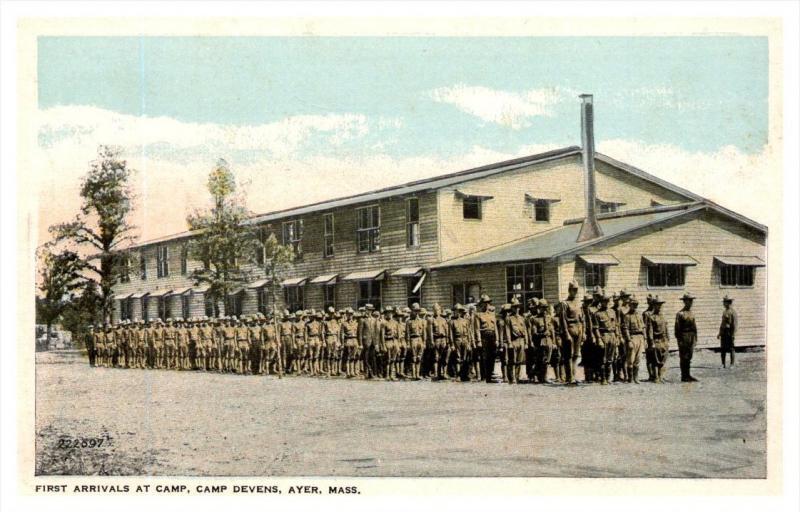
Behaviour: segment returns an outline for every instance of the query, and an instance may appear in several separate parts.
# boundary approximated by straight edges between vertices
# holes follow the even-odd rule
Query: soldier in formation
[[[733,299],[726,295],[723,299],[723,312],[719,331],[717,338],[720,342],[720,351],[722,367],[726,369],[726,354],[730,354],[730,367],[734,367],[735,355],[735,338],[737,326],[737,316],[735,311],[732,306]]]

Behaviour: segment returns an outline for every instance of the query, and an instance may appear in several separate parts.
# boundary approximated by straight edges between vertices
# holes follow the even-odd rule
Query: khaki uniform
[[[494,370],[495,362],[497,355],[498,341],[498,333],[497,318],[494,313],[487,311],[477,311],[474,316],[474,330],[477,340],[475,341],[480,341],[481,349],[479,356],[481,364],[481,374],[486,382],[491,382]]]
[[[665,365],[668,356],[669,342],[669,335],[666,321],[663,314],[654,312],[649,315],[649,320],[646,325],[646,336],[648,340],[653,346],[653,358],[654,364],[657,368],[661,368]]]
[[[640,356],[645,347],[645,329],[644,322],[637,311],[625,313],[621,325],[621,332],[626,348],[626,364],[629,374],[628,381],[634,380],[638,383],[638,370],[640,362]]]
[[[697,327],[694,313],[690,310],[683,309],[677,312],[674,327],[674,331],[679,351],[679,356],[681,368],[682,380],[688,379],[690,373],[690,367],[693,354],[697,341]]]
[[[508,346],[508,361],[509,369],[512,373],[509,377],[509,382],[515,383],[519,381],[519,373],[522,365],[525,364],[525,350],[528,344],[527,327],[525,319],[522,315],[514,314],[510,314],[506,319],[506,338]]]
[[[555,338],[550,317],[545,312],[532,317],[529,321],[530,335],[535,354],[534,369],[534,373],[541,384],[547,381],[547,371],[555,344]]]

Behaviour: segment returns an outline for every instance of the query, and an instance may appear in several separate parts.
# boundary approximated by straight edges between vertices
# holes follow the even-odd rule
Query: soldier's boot
[[[652,382],[656,380],[656,373],[655,366],[651,363],[647,363],[647,368],[649,376],[648,377],[648,381]]]
[[[685,361],[681,359],[680,362],[681,382],[688,382],[688,372],[686,367],[686,363]]]
[[[609,383],[609,378],[611,375],[611,368],[609,364],[604,364],[602,368],[601,369],[601,385],[608,385]]]
[[[632,379],[634,383],[639,384],[639,377],[638,379],[639,373],[639,365],[634,365],[632,369]]]

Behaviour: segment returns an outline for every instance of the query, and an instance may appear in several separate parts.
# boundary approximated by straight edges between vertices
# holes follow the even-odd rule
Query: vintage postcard
[[[17,40],[19,255],[19,484],[24,494],[374,495],[414,488],[423,493],[637,492],[776,493],[782,484],[782,284],[782,29],[776,19],[615,20],[310,18],[279,21],[264,19],[22,19]]]

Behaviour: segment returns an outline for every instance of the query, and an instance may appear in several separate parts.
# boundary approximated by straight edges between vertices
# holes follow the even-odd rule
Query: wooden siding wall
[[[583,216],[585,211],[583,184],[583,169],[580,156],[531,166],[512,172],[439,190],[439,205],[441,228],[441,256],[443,261],[561,226],[564,220]],[[597,197],[602,200],[626,202],[619,210],[650,207],[653,199],[666,204],[688,200],[668,190],[618,170],[602,162],[596,162]],[[463,201],[455,196],[454,190],[493,197],[483,203],[483,218],[479,220],[463,219]],[[534,222],[532,206],[525,198],[526,193],[536,197],[561,200],[551,205],[551,222]]]
[[[616,241],[611,245],[599,245],[583,253],[612,254],[620,261],[620,265],[608,267],[606,288],[610,293],[623,289],[636,294],[640,301],[639,311],[646,309],[646,298],[649,293],[658,295],[666,301],[662,310],[669,322],[673,348],[677,347],[672,329],[676,312],[682,308],[681,296],[688,291],[697,297],[693,307],[698,322],[699,344],[707,346],[718,345],[717,336],[722,308],[721,300],[727,294],[733,298],[739,321],[737,345],[762,344],[766,343],[766,267],[756,268],[754,286],[750,288],[733,288],[720,286],[718,265],[714,264],[714,256],[757,256],[766,262],[766,250],[764,237],[745,226],[706,211],[674,225],[662,225],[644,234],[629,235]],[[699,262],[696,266],[687,267],[684,287],[680,289],[647,288],[647,268],[642,262],[642,255],[668,255],[688,255]],[[580,286],[580,294],[584,293],[583,265],[573,256],[560,259],[560,296],[565,296],[568,282],[574,279]]]

